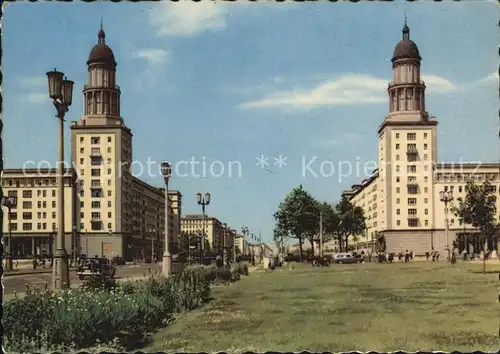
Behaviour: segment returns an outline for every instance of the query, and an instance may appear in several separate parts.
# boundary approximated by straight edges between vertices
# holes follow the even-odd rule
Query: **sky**
[[[495,162],[499,160],[498,129],[498,5],[493,1],[463,2],[458,3],[421,1],[414,3],[213,3],[209,2],[115,3],[9,3],[5,9],[3,22],[4,130],[5,168],[20,168],[30,161],[48,161],[55,167],[58,133],[54,109],[48,97],[45,73],[55,67],[75,83],[73,104],[67,114],[66,155],[69,162],[70,133],[69,124],[82,116],[82,90],[87,78],[86,60],[95,43],[102,18],[107,43],[112,49],[118,63],[117,82],[121,89],[121,114],[126,125],[132,129],[134,170],[138,177],[156,186],[163,186],[163,180],[157,171],[148,174],[141,166],[168,160],[175,165],[170,187],[183,193],[183,214],[201,213],[194,194],[210,192],[212,197],[206,212],[240,231],[242,224],[266,240],[272,240],[273,213],[289,191],[301,184],[316,198],[334,203],[339,200],[342,191],[368,177],[377,164],[378,128],[388,112],[387,86],[392,77],[391,56],[400,38],[406,12],[411,38],[417,43],[422,59],[422,74],[427,86],[426,108],[438,121],[438,161],[474,161]]]

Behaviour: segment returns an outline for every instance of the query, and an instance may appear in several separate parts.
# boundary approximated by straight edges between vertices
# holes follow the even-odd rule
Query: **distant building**
[[[440,191],[453,191],[455,200],[466,195],[465,187],[468,180],[480,183],[487,180],[491,182],[496,194],[500,181],[500,165],[495,163],[488,164],[478,163],[437,163],[437,120],[426,111],[425,98],[426,85],[421,79],[421,59],[417,46],[410,38],[410,30],[405,23],[402,41],[396,45],[392,59],[393,67],[393,78],[388,87],[388,99],[389,113],[378,130],[379,142],[378,151],[379,165],[370,178],[366,179],[343,193],[356,205],[362,207],[365,213],[367,227],[364,235],[357,235],[359,246],[370,248],[377,234],[384,235],[388,252],[413,251],[419,256],[434,249],[445,255],[447,243],[451,246],[453,241],[457,241],[457,247],[460,252],[466,248],[471,252],[479,253],[484,246],[466,235],[476,232],[472,226],[464,224],[458,217],[449,212],[449,235],[447,240],[445,233],[444,203],[440,201]],[[498,249],[498,245],[488,245],[489,249]]]
[[[35,168],[31,169],[3,169],[2,184],[4,196],[17,198],[17,205],[11,209],[10,219],[11,223],[11,233],[10,248],[12,256],[31,256],[39,254],[52,254],[54,250],[54,242],[57,230],[57,195],[58,191],[56,178],[57,174],[56,170],[47,168],[41,169]],[[74,224],[78,230],[80,220],[77,216],[76,210],[78,197],[77,192],[77,175],[73,169],[66,169],[64,175],[65,217],[65,244],[67,252],[71,251],[79,240],[75,240],[72,230]],[[4,209],[3,227],[4,237],[8,235],[9,216],[6,209]]]
[[[192,215],[186,215],[181,218],[181,230],[183,234],[201,234],[202,230],[205,229],[205,237],[209,244],[212,251],[216,253],[221,253],[225,247],[229,250],[229,254],[232,255],[233,245],[235,234],[234,230],[230,229],[229,227],[225,228],[220,220],[215,217],[207,216],[203,219],[202,215],[196,214]]]

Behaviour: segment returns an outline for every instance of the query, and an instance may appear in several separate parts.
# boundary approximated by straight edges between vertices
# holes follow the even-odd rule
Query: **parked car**
[[[115,267],[111,263],[111,261],[105,258],[91,258],[93,259],[88,259],[86,263],[77,269],[77,274],[80,280],[84,280],[86,277],[97,276],[101,276],[113,278],[115,275],[116,271]]]
[[[111,259],[111,264],[115,266],[124,265],[127,263],[123,257],[116,256]]]
[[[333,263],[341,264],[345,264],[362,263],[363,259],[361,255],[349,253],[348,252],[346,253],[339,253],[335,255],[333,259]]]

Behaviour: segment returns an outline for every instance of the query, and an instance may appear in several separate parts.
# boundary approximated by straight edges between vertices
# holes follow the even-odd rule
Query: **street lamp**
[[[231,229],[231,233],[233,249],[233,263],[236,263],[236,231],[235,229]]]
[[[72,229],[72,235],[73,243],[72,247],[73,251],[73,264],[76,265],[77,258],[76,255],[76,226],[77,225],[73,224]]]
[[[168,187],[172,172],[171,164],[167,161],[161,162],[161,172],[164,177],[165,187],[165,227],[164,254],[163,253],[162,267],[164,277],[169,277],[171,273],[171,256],[169,248],[169,204]]]
[[[202,238],[201,242],[200,259],[201,264],[204,264],[204,249],[205,243],[204,245],[205,239],[205,207],[210,204],[210,200],[211,196],[208,192],[203,196],[202,197],[202,193],[198,192],[197,195],[197,204],[201,206],[202,208]]]
[[[445,223],[445,231],[447,244],[448,260],[451,261],[450,253],[449,238],[449,232],[448,211],[448,203],[452,202],[453,200],[453,193],[452,189],[447,191],[444,190],[439,193],[440,197],[440,201],[444,203]]]
[[[65,248],[64,207],[64,119],[65,115],[72,103],[72,93],[74,82],[66,79],[63,73],[55,70],[47,72],[49,96],[52,100],[57,112],[56,116],[59,120],[59,156],[57,176],[58,182],[58,211],[57,215],[58,219],[58,231],[56,241],[56,250],[54,256],[55,264],[53,270],[53,275],[52,284],[54,289],[65,289],[69,288],[69,278],[68,255]]]
[[[2,199],[2,205],[7,208],[8,212],[8,242],[6,242],[6,247],[4,247],[4,258],[6,261],[5,266],[7,270],[12,270],[13,266],[13,262],[11,256],[10,251],[12,239],[11,233],[12,229],[11,224],[11,209],[16,208],[17,206],[17,196],[9,196],[6,198]]]
[[[227,223],[223,223],[223,259],[223,264],[225,264],[227,256],[227,239],[226,241],[227,233]]]

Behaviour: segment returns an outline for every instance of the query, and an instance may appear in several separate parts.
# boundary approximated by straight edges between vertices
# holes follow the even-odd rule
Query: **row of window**
[[[56,179],[54,178],[36,179],[36,182],[34,178],[23,179],[19,179],[5,178],[7,179],[3,179],[2,184],[3,187],[12,187],[15,185],[16,189],[22,186],[27,186],[31,187],[38,186],[57,186]]]
[[[96,209],[101,207],[101,202],[99,201],[92,201],[91,204],[91,208]],[[113,202],[109,201],[108,200],[107,205],[111,209],[112,203]],[[80,207],[83,208],[84,208],[84,203],[82,200],[80,203]]]
[[[463,173],[436,173],[436,181],[441,182],[460,182],[473,181],[477,182],[490,181],[498,181],[500,176],[498,173]],[[461,168],[459,164],[457,164],[457,170],[460,170]],[[477,166],[480,167],[480,165]]]
[[[92,224],[92,228],[91,228],[93,231],[98,230],[103,230],[103,224],[99,222],[93,222]],[[33,229],[33,224],[31,223],[22,223],[22,230],[25,231],[32,231]],[[40,230],[47,230],[47,223],[37,223],[37,229]],[[16,223],[11,223],[10,228],[11,231],[18,231],[18,224]],[[52,227],[51,230],[54,231],[56,230],[56,223],[52,223]],[[108,230],[112,230],[112,224],[108,222],[107,227],[108,225]],[[84,230],[84,225],[82,224],[84,223],[80,224],[80,230]]]
[[[418,227],[418,219],[408,219],[408,227]],[[451,226],[452,225],[455,223],[455,220],[451,218],[449,222]],[[424,220],[424,226],[429,226],[429,222],[428,220]],[[401,226],[401,221],[397,219],[396,224],[397,226]],[[459,225],[463,225],[462,220],[459,220]]]
[[[92,137],[90,138],[91,144],[100,144],[100,137]],[[85,137],[84,136],[80,136],[80,143],[83,143],[85,141]],[[107,142],[110,143],[112,142],[112,137],[110,136],[107,137]]]
[[[414,132],[412,133],[407,133],[407,140],[413,141],[411,140],[416,140],[416,133]],[[426,133],[428,132],[424,132],[423,134],[423,138],[426,139],[427,139],[428,134]],[[399,139],[400,137],[400,133],[396,133],[396,139]]]
[[[25,209],[32,209],[33,207],[33,203],[30,201],[23,201],[22,204],[22,208]],[[47,202],[45,201],[38,201],[37,204],[37,208],[47,208]],[[52,204],[52,208],[56,208],[56,201],[52,201],[51,206]]]
[[[417,216],[417,209],[411,208],[412,209],[407,209],[408,216]],[[424,215],[428,215],[428,209],[424,209]],[[400,215],[400,209],[397,209],[396,211],[396,215]],[[411,205],[417,204],[416,203],[416,202],[412,204],[408,203]],[[410,197],[409,199],[411,199]]]
[[[418,187],[414,186],[408,186],[407,189],[407,194],[414,195],[418,194]],[[400,187],[396,187],[396,193],[399,194],[400,192]],[[428,187],[424,187],[424,193],[428,193]]]
[[[408,205],[416,205],[417,203],[417,198],[408,198],[407,201]],[[396,200],[396,204],[400,204],[400,198],[397,198]],[[424,203],[427,204],[428,202],[428,198],[424,198]]]
[[[101,198],[104,196],[103,191],[102,189],[91,189],[91,197],[94,198]],[[79,193],[80,195],[80,197],[84,197],[85,193],[84,194],[84,189],[81,189]],[[107,196],[110,197],[112,196],[112,191],[110,190],[107,191]]]

